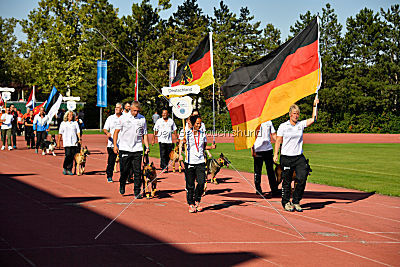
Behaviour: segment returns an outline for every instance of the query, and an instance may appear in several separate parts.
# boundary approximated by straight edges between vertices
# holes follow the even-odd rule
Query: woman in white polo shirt
[[[75,113],[72,111],[68,111],[64,116],[64,121],[60,125],[59,131],[58,146],[59,148],[61,137],[62,139],[65,152],[65,156],[63,166],[63,175],[73,175],[72,171],[74,158],[75,154],[78,153],[78,142],[80,142],[80,131],[79,126],[75,118]]]
[[[289,114],[290,119],[286,122],[281,124],[278,128],[274,154],[274,162],[278,162],[278,152],[282,143],[280,162],[283,168],[282,177],[283,180],[282,185],[282,205],[286,211],[296,211],[301,212],[300,200],[301,200],[305,189],[307,176],[308,176],[308,168],[306,159],[303,154],[303,130],[315,122],[316,118],[316,105],[320,102],[316,96],[313,106],[313,113],[311,118],[299,122],[298,120],[300,113],[300,108],[295,104],[291,106],[290,105]],[[297,184],[294,190],[293,197],[293,202],[290,202],[290,188],[293,172],[295,170]]]
[[[211,146],[207,146],[207,140],[206,133],[200,129],[202,120],[199,116],[195,115],[190,117],[190,123],[194,126],[187,129],[185,129],[185,136],[181,133],[179,150],[180,160],[183,160],[181,153],[182,151],[182,144],[186,143],[187,154],[185,158],[185,174],[187,197],[187,201],[189,205],[189,212],[192,213],[203,211],[200,205],[201,197],[204,191],[205,178],[205,164],[204,151],[216,148],[215,143]],[[195,188],[195,180],[197,180],[197,185]]]

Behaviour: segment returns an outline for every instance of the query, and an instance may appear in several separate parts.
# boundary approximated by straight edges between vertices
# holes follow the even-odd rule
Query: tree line
[[[216,129],[231,129],[230,119],[220,87],[236,68],[252,62],[267,54],[286,41],[281,39],[281,31],[272,24],[268,24],[263,28],[246,7],[241,8],[239,14],[234,14],[222,0],[215,8],[212,15],[205,15],[195,0],[185,0],[168,19],[161,18],[160,13],[172,8],[170,0],[160,0],[158,6],[152,6],[148,0],[132,4],[132,14],[118,18],[118,10],[106,0],[40,0],[36,8],[31,11],[26,19],[0,18],[0,85],[20,88],[29,93],[34,84],[38,89],[37,98],[44,101],[54,85],[64,96],[69,88],[72,95],[79,96],[86,102],[85,111],[87,118],[98,118],[99,111],[96,106],[97,84],[96,60],[100,59],[100,49],[103,59],[108,59],[108,107],[105,112],[113,112],[113,106],[117,102],[132,100],[135,78],[136,52],[139,51],[139,98],[143,105],[143,113],[149,119],[154,111],[168,106],[167,102],[159,96],[159,90],[168,84],[168,72],[169,60],[173,57],[183,63],[202,38],[212,30],[213,35],[216,111]],[[328,3],[320,12],[320,47],[323,81],[319,94],[320,101],[318,122],[310,129],[315,132],[400,133],[399,91],[400,65],[400,9],[398,4],[376,12],[366,8],[361,9],[354,17],[347,18],[345,29],[338,21],[335,11]],[[195,99],[209,130],[212,126],[212,86],[202,90]],[[316,15],[309,11],[299,15],[299,19],[290,28],[290,38],[303,29]],[[313,96],[298,101],[304,118],[310,116]],[[27,36],[26,41],[17,41],[14,30],[18,22]],[[94,119],[86,122],[89,127],[97,127],[98,122]],[[274,125],[288,119],[287,115],[276,119]],[[121,54],[125,56],[133,65],[123,58]]]

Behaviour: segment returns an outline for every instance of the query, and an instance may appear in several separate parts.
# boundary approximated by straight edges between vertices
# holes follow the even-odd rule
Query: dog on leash
[[[81,148],[79,153],[76,153],[74,157],[75,163],[75,171],[78,176],[82,175],[84,173],[85,169],[86,159],[89,154],[90,156],[90,153],[87,147],[87,146]]]
[[[275,173],[277,184],[278,186],[282,181],[282,176],[283,168],[281,164],[280,163],[278,164],[274,163],[276,167],[275,168]],[[290,180],[294,182],[294,186],[291,185],[291,193],[293,193],[295,188],[297,184],[296,177],[296,173],[297,172],[293,171],[292,180]],[[309,159],[306,160],[307,164],[307,168],[308,176],[312,171],[312,170],[309,164]]]
[[[179,161],[179,142],[175,144],[175,148],[170,152],[169,157],[172,162],[173,170],[174,173],[175,171],[175,165],[177,161],[179,165],[179,167],[178,165],[179,173],[181,173],[182,167],[182,161]]]
[[[51,140],[50,141],[48,140],[43,141],[43,150],[42,155],[44,155],[52,153],[53,156],[57,156],[56,155],[54,151],[57,146],[57,144],[55,136],[53,136],[55,135],[51,136]]]
[[[153,161],[151,164],[145,163],[147,164],[144,164],[142,173],[143,179],[143,191],[146,196],[147,199],[153,198],[155,196],[157,184],[157,178],[156,169],[153,163]]]
[[[206,161],[206,177],[208,177],[208,175],[211,175],[210,182],[215,183],[213,184],[218,184],[218,182],[216,178],[216,176],[219,172],[221,168],[225,166],[228,167],[231,162],[221,153],[219,158],[217,159],[212,158],[212,154],[207,151],[208,158]],[[204,190],[203,197],[206,193],[208,180],[207,178],[204,186]]]

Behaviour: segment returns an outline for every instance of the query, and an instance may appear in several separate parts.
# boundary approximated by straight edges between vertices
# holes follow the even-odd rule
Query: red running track
[[[105,138],[85,136],[85,141],[92,153],[88,159],[86,174],[82,176],[65,176],[61,174],[63,158],[62,150],[57,151],[57,157],[38,155],[29,150],[0,151],[0,197],[1,201],[0,266],[203,266],[267,266],[271,265],[298,266],[398,266],[400,261],[400,198],[390,197],[352,190],[308,183],[302,204],[305,210],[301,213],[287,213],[282,210],[279,198],[273,198],[266,194],[266,200],[256,196],[247,181],[253,181],[250,173],[238,173],[230,169],[224,169],[218,176],[221,183],[217,185],[209,185],[209,190],[202,203],[205,208],[203,213],[189,214],[186,206],[183,174],[168,173],[159,175],[158,198],[150,200],[136,200],[96,239],[94,238],[133,200],[132,185],[128,185],[126,197],[118,193],[118,172],[114,177],[114,184],[107,183],[104,173],[106,161]],[[297,229],[298,233],[281,217],[275,208]],[[153,159],[157,166],[159,161]],[[269,185],[263,184],[265,190]]]

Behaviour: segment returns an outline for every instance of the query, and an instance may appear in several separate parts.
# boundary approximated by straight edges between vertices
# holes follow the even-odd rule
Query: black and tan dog
[[[221,153],[219,158],[217,159],[212,158],[211,154],[210,154],[207,150],[209,157],[206,162],[206,176],[211,175],[210,182],[215,183],[213,184],[218,184],[216,177],[220,170],[223,166],[229,167],[230,161]],[[206,194],[208,179],[206,179],[203,196]]]
[[[179,173],[181,173],[182,167],[182,161],[179,161],[179,142],[175,144],[175,148],[170,152],[169,157],[172,162],[173,170],[174,173],[175,171],[175,165],[177,161],[179,165],[179,167],[178,165]]]
[[[275,173],[277,184],[278,186],[282,181],[282,176],[283,168],[281,164],[279,163],[280,164],[273,163],[276,165],[275,169]],[[293,183],[294,181],[294,186],[291,185],[291,192],[292,194],[297,184],[296,177],[296,173],[297,172],[293,171],[292,180]],[[312,171],[312,170],[309,164],[309,159],[307,159],[307,166],[308,176]]]
[[[74,157],[75,163],[75,171],[77,175],[81,175],[84,173],[85,169],[86,159],[89,154],[90,156],[90,153],[87,147],[87,146],[81,148],[79,153],[76,153]]]
[[[147,199],[153,198],[155,196],[157,184],[157,176],[156,169],[153,163],[149,164],[148,157],[145,156],[143,162],[144,163],[142,172],[143,182],[143,191],[146,196]]]
[[[229,167],[229,165],[231,162],[221,153],[219,158],[217,159],[211,158],[207,159],[206,165],[207,175],[211,175],[211,177],[210,181],[215,184],[218,184],[217,179],[215,178],[218,173],[223,166]]]

